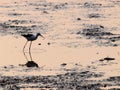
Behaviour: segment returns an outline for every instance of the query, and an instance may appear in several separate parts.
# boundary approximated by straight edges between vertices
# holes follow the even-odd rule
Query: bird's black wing
[[[21,36],[26,37],[30,37],[34,35],[32,34],[22,34]]]

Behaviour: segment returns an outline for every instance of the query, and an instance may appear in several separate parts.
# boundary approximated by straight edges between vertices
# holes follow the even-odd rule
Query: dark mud
[[[88,25],[81,31],[79,31],[75,34],[79,35],[83,35],[85,38],[90,39],[96,39],[97,41],[93,43],[96,43],[98,45],[113,46],[117,46],[120,45],[115,42],[120,40],[119,37],[120,39],[120,34],[115,34],[108,31],[108,33],[105,27],[101,25]]]
[[[16,90],[20,88],[57,88],[57,90],[74,90],[72,89],[77,90],[101,90],[101,87],[107,87],[112,86],[116,85],[114,86],[118,86],[120,85],[119,81],[120,83],[120,78],[119,76],[113,77],[109,77],[108,79],[100,80],[88,80],[88,79],[93,77],[95,78],[102,77],[103,75],[99,73],[99,74],[93,72],[87,71],[83,71],[85,72],[74,72],[63,74],[58,75],[54,76],[25,76],[21,77],[17,76],[1,76],[0,79],[0,86],[4,88],[8,87],[7,88],[13,87],[11,88],[18,88],[16,89],[9,89],[12,90]],[[36,84],[33,87],[32,84]],[[31,83],[31,86],[28,85],[30,85]],[[117,90],[116,88],[115,90]]]
[[[2,86],[9,85],[10,83],[10,85],[28,83],[31,84],[29,83],[43,84],[40,86],[41,85],[35,87],[44,88],[55,88],[62,89],[67,88],[73,90],[71,89],[75,88],[77,89],[75,90],[79,90],[76,88],[82,89],[82,88],[87,89],[85,88],[91,89],[96,87],[92,87],[95,85],[93,84],[90,85],[90,81],[89,83],[88,80],[84,80],[87,78],[94,77],[100,77],[101,75],[93,73],[94,72],[84,71],[86,72],[82,72],[76,73],[78,72],[67,73],[62,75],[52,76],[37,76],[25,77],[27,76],[23,77],[9,77],[5,76],[1,77],[0,84]],[[21,88],[25,88],[27,86],[21,86]],[[87,87],[87,83],[85,86],[86,81],[87,82],[89,87]]]
[[[64,68],[64,70],[67,72],[63,74],[52,75],[40,76],[42,75],[33,76],[35,75],[18,76],[20,75],[14,76],[9,76],[1,75],[0,78],[0,87],[4,88],[6,90],[20,90],[26,88],[33,88],[39,89],[39,88],[43,89],[47,89],[52,90],[52,88],[54,88],[53,90],[104,90],[101,88],[105,88],[103,89],[107,90],[109,89],[104,89],[110,87],[110,89],[108,90],[119,90],[120,82],[120,76],[111,76],[104,78],[105,72],[99,71],[96,72],[96,71],[98,67],[96,66],[105,66],[110,64],[115,58],[106,57],[104,58],[97,61],[99,62],[95,62],[90,66],[85,67],[77,70],[69,69]],[[104,65],[99,63],[101,63],[101,60],[109,60],[109,62],[105,62]],[[62,67],[64,67],[68,64],[64,63],[63,62]],[[17,68],[14,66],[12,66],[12,68]],[[4,66],[4,69],[7,69],[7,67],[5,68]],[[97,64],[99,65],[95,66]],[[22,65],[21,68],[23,67]],[[114,64],[113,62],[112,64]],[[28,69],[30,69],[29,67]],[[115,86],[117,87],[114,87]]]
[[[42,24],[44,25],[40,24],[42,25],[37,25],[33,24],[36,22],[29,20],[19,20],[15,19],[17,20],[9,20],[3,23],[0,23],[0,27],[2,30],[1,29],[0,33],[7,35],[11,34],[12,35],[19,34],[19,35],[23,33],[30,33],[34,32],[34,30],[38,29],[38,28],[42,30],[46,29],[43,27],[47,27],[47,25]],[[26,24],[28,24],[28,26],[23,26]],[[32,25],[29,25],[30,24]]]

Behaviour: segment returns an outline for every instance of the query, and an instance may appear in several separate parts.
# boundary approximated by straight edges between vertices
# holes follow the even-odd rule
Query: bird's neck
[[[40,35],[36,34],[36,38],[38,38],[38,36]]]

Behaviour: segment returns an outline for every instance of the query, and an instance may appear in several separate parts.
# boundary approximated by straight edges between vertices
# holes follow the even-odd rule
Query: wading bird
[[[38,37],[39,36],[40,36],[45,39],[42,34],[41,36],[41,34],[42,33],[37,33],[36,35],[30,34],[22,34],[21,36],[25,37],[27,40],[23,48],[23,50],[24,56],[25,54],[24,50],[28,42],[30,41],[29,49],[29,53],[31,61],[32,61],[31,51],[30,53],[31,49],[32,41],[36,40]],[[27,57],[26,58],[28,61]]]

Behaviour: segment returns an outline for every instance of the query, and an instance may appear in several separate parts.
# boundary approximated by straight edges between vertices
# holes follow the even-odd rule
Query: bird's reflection
[[[28,41],[27,41],[24,46],[23,49],[23,53],[26,60],[29,61],[29,60],[25,51],[25,47],[26,47]],[[29,51],[30,61],[34,60],[32,58],[31,52],[29,47]],[[31,45],[30,46],[31,48]]]

